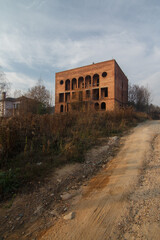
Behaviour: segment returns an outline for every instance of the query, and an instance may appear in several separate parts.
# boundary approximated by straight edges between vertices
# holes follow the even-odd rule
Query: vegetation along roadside
[[[82,162],[84,159],[84,155],[85,151],[98,142],[97,139],[101,137],[107,137],[120,134],[138,122],[147,119],[147,114],[135,112],[132,108],[124,109],[113,112],[81,112],[69,113],[58,115],[37,115],[29,114],[21,116],[17,116],[7,119],[1,119],[0,122],[0,200],[3,200],[9,197],[13,197],[16,192],[25,191],[31,191],[38,181],[42,181],[47,176],[57,167],[64,164],[72,162]]]

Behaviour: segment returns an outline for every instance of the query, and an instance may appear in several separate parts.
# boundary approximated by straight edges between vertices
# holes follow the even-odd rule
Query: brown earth
[[[34,189],[27,193],[23,194],[18,194],[11,199],[7,201],[0,204],[0,240],[4,239],[11,240],[24,240],[35,239],[45,231],[49,228],[54,225],[57,220],[70,208],[71,203],[70,199],[76,196],[77,198],[81,196],[82,188],[83,185],[87,185],[89,180],[100,168],[104,167],[107,162],[113,158],[119,148],[120,143],[119,138],[115,136],[115,137],[99,139],[99,145],[90,150],[86,153],[86,157],[84,163],[80,163],[70,164],[62,167],[56,170],[50,175],[42,182],[38,182]],[[33,188],[31,184],[31,189]]]
[[[110,161],[103,168],[98,174],[91,178],[87,186],[83,186],[78,195],[66,201],[70,203],[70,206],[64,215],[71,212],[75,212],[75,217],[71,220],[64,220],[63,215],[58,219],[50,229],[43,234],[37,239],[44,240],[87,240],[126,239],[130,240],[135,239],[141,239],[156,240],[160,239],[160,159],[160,121],[148,121],[137,126],[129,136],[124,136],[121,140],[124,144],[121,148],[120,152]]]

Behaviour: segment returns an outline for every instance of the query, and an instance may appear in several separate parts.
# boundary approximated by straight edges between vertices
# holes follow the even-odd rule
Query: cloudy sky
[[[131,83],[147,86],[151,89],[153,102],[155,104],[160,105],[160,0],[154,0],[66,0],[0,0],[0,65],[11,83],[12,93],[14,89],[25,91],[30,87],[34,86],[39,78],[42,78],[47,88],[52,91],[54,96],[55,73],[64,70],[107,60],[115,59],[119,64]]]

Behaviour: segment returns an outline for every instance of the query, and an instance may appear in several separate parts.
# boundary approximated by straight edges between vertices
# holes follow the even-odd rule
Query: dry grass
[[[56,167],[65,163],[76,161],[82,162],[84,158],[84,153],[89,147],[94,145],[99,137],[104,137],[120,134],[129,127],[147,118],[147,116],[143,113],[136,113],[130,108],[125,110],[121,110],[114,112],[103,112],[99,113],[95,112],[83,112],[69,113],[58,115],[33,115],[19,116],[8,119],[1,119],[0,122],[0,191],[1,199],[3,199],[7,196],[14,193],[23,186],[27,187],[29,184],[34,183],[40,179],[44,178],[51,171]]]

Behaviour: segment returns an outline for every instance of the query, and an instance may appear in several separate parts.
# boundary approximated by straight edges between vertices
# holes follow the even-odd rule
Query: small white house
[[[20,98],[16,98],[6,97],[6,93],[4,91],[2,94],[2,99],[0,101],[0,117],[9,117],[15,115],[16,112],[17,114],[20,104]]]
[[[33,103],[34,100],[23,96],[18,98],[16,98],[6,97],[6,93],[4,91],[2,94],[2,99],[0,101],[0,117],[10,117],[15,115],[19,115],[20,111],[20,105],[22,109],[22,102],[23,104],[23,109],[24,107],[24,102],[30,103],[29,102],[29,101]],[[24,111],[27,111],[26,106],[25,104],[25,108]],[[31,103],[28,107],[30,109],[31,107]]]
[[[2,97],[0,101],[0,117],[9,117],[17,115],[29,113],[33,113],[36,114],[39,108],[40,102],[39,102],[34,99],[33,99],[23,96],[16,98],[6,97],[6,93],[4,91],[2,94]]]

